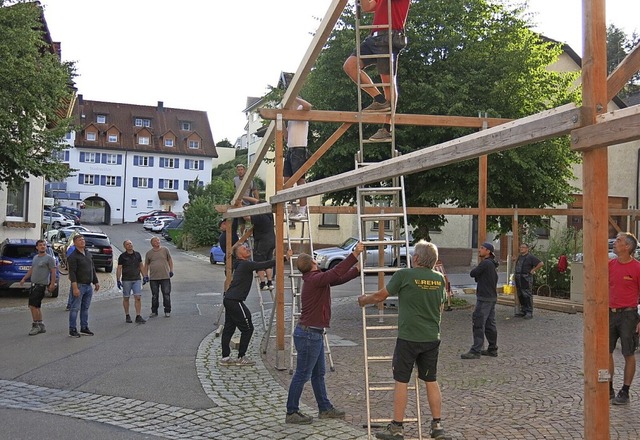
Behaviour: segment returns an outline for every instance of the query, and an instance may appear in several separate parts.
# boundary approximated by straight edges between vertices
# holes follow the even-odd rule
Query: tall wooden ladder
[[[409,244],[404,177],[400,176],[392,179],[358,187],[356,191],[359,240],[364,243],[367,252],[360,260],[361,294],[371,294],[385,286],[385,275],[410,266],[411,259],[407,252]],[[375,397],[377,393],[393,393],[395,381],[391,378],[393,343],[381,344],[385,340],[391,342],[396,340],[398,328],[398,310],[388,311],[381,302],[375,306],[362,308],[362,319],[367,417],[367,431],[369,438],[373,438],[372,429],[383,426],[390,422],[391,409],[386,405],[373,406],[382,400]],[[391,129],[391,137],[387,141],[371,140],[364,135],[365,127],[359,117],[359,150],[355,157],[355,168],[359,169],[373,163],[399,156],[395,143],[395,96],[396,92],[392,51],[392,25],[377,26],[362,23],[362,14],[358,2],[356,8],[356,54],[359,67],[361,60],[368,58],[385,58],[389,61],[390,83],[373,83],[378,88],[389,88],[391,106],[387,119]],[[360,54],[361,31],[374,32],[387,32],[389,36],[388,53],[383,55],[365,56]],[[416,394],[411,400],[415,403],[415,417],[405,417],[404,423],[417,422],[417,438],[422,439],[422,429],[420,405],[419,380],[416,375],[414,384],[408,388]],[[362,113],[364,92],[358,74],[358,110]],[[368,288],[367,273],[377,275],[374,289]],[[397,298],[387,298],[388,304],[397,302]],[[388,17],[391,17],[391,2],[388,2]]]

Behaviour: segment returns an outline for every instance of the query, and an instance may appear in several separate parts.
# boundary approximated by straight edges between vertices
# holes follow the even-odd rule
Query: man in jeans
[[[532,319],[533,315],[533,295],[532,291],[533,283],[533,277],[536,271],[540,269],[545,264],[535,256],[529,252],[529,246],[525,243],[521,243],[519,248],[520,254],[515,263],[515,281],[518,299],[520,303],[520,312],[515,314],[515,317],[521,317],[525,319]]]
[[[170,278],[174,276],[173,269],[173,261],[168,248],[160,246],[160,239],[157,237],[153,237],[150,242],[153,248],[147,252],[145,258],[143,284],[150,282],[152,297],[151,313],[150,317],[157,317],[159,306],[159,291],[162,290],[163,300],[163,305],[165,317],[169,317],[171,312],[171,301],[170,297],[171,289],[171,283]]]
[[[118,258],[118,264],[116,272],[117,285],[123,294],[123,306],[125,313],[125,323],[133,323],[129,313],[129,300],[132,292],[134,297],[134,308],[136,313],[135,322],[142,325],[146,322],[141,315],[141,295],[142,291],[141,276],[144,270],[141,254],[133,249],[133,243],[129,240],[125,240],[123,244],[125,251]]]
[[[305,415],[299,411],[299,402],[305,383],[311,380],[313,391],[319,410],[319,418],[344,418],[345,412],[335,408],[328,399],[324,378],[325,374],[324,331],[329,327],[331,314],[331,303],[330,286],[343,284],[359,275],[359,270],[353,266],[358,262],[358,257],[364,250],[363,243],[358,243],[351,254],[334,268],[325,272],[320,271],[317,264],[309,254],[299,254],[297,261],[297,268],[302,273],[303,285],[301,293],[301,314],[293,336],[297,357],[296,370],[292,378],[288,394],[285,423],[294,424],[312,424],[313,417]]]
[[[82,334],[90,336],[95,334],[88,328],[88,314],[93,292],[98,292],[100,287],[92,257],[85,251],[85,238],[80,234],[74,236],[73,241],[75,248],[74,252],[68,257],[69,276],[73,297],[69,314],[69,336],[79,338]],[[80,332],[77,331],[77,320],[78,310],[80,310]],[[93,284],[93,290],[91,284]]]

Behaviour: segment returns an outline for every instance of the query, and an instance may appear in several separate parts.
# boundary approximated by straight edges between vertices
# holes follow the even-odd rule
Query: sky
[[[54,41],[61,42],[63,60],[76,62],[78,92],[88,100],[155,106],[158,101],[163,101],[165,107],[207,111],[215,142],[226,138],[232,143],[243,134],[246,121],[243,111],[249,96],[259,97],[276,85],[281,71],[295,72],[309,47],[313,37],[332,0],[182,0],[178,2],[166,0],[40,0],[45,9],[45,17]],[[529,0],[529,11],[533,14],[534,30],[550,38],[569,44],[578,54],[582,53],[581,16],[582,0]],[[628,34],[640,30],[637,19],[640,15],[640,0],[607,0],[607,23],[616,25]]]

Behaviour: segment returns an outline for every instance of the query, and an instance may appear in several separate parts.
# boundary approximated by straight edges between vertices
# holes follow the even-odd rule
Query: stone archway
[[[100,196],[92,196],[84,199],[85,208],[83,209],[82,218],[83,223],[88,224],[111,224],[111,208],[108,202]]]

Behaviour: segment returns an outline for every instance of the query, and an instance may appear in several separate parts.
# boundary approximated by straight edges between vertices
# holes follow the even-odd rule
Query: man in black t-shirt
[[[125,313],[125,322],[132,323],[129,311],[129,299],[132,292],[134,296],[134,307],[136,312],[135,323],[142,324],[146,322],[141,316],[141,299],[142,287],[141,276],[144,266],[142,260],[141,254],[133,249],[133,243],[129,240],[125,240],[123,244],[126,251],[118,257],[118,264],[116,274],[118,288],[123,291],[123,306]]]
[[[275,248],[275,234],[273,214],[260,214],[251,216],[251,221],[253,225],[254,248],[253,253],[254,261],[259,262],[267,261],[272,259]],[[260,279],[260,286],[261,290],[271,290],[274,288],[272,279],[273,275],[273,267],[270,267],[265,270],[258,271],[258,275]]]

